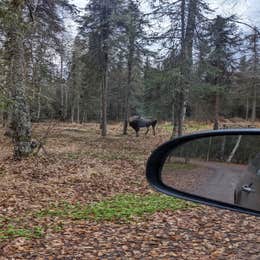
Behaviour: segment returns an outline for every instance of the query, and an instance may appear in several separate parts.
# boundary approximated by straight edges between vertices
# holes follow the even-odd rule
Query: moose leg
[[[153,130],[153,135],[155,136],[156,135],[155,130],[155,126],[152,126]]]
[[[145,135],[147,135],[150,129],[150,127],[147,127],[147,131],[146,131]]]
[[[135,129],[136,133],[136,137],[139,137],[139,130],[141,129],[137,128]]]

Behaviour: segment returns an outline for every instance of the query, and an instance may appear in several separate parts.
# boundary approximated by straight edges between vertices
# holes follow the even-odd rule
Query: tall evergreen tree
[[[233,21],[235,17],[224,18],[218,15],[213,21],[210,27],[210,31],[211,51],[208,61],[210,66],[207,76],[207,81],[214,87],[215,103],[215,107],[214,126],[214,130],[219,128],[220,99],[223,92],[228,85],[230,85],[231,77],[235,67],[234,64],[234,59],[235,49],[240,43],[240,39],[237,32],[237,28]]]
[[[252,108],[251,121],[254,122],[256,121],[257,102],[257,98],[259,94],[260,87],[259,66],[259,57],[260,53],[259,48],[259,33],[256,27],[255,27],[252,34],[248,36],[249,44],[249,56],[250,54],[249,63],[249,74],[251,78],[251,90],[250,90],[252,97]]]
[[[133,82],[134,80],[133,75],[134,65],[138,65],[140,57],[139,56],[140,52],[145,52],[144,46],[143,46],[146,35],[145,28],[147,21],[145,21],[144,16],[141,11],[137,1],[131,0],[126,1],[126,6],[121,18],[123,30],[124,39],[126,44],[127,76],[127,83],[125,88],[124,99],[124,121],[123,134],[127,134],[127,130],[129,115],[129,101],[133,87]]]
[[[107,116],[108,94],[109,70],[111,46],[111,42],[115,31],[117,27],[116,19],[116,15],[120,2],[113,0],[100,0],[96,1],[92,0],[85,8],[86,14],[82,17],[80,30],[82,35],[88,38],[89,43],[94,42],[96,43],[90,51],[92,51],[95,58],[95,63],[98,68],[100,85],[101,93],[101,132],[102,136],[107,136]]]
[[[196,33],[201,25],[207,20],[204,15],[206,13],[210,11],[205,1],[201,0],[182,0],[180,1],[159,1],[157,5],[153,3],[154,14],[157,19],[159,18],[168,16],[169,21],[171,26],[169,30],[159,35],[159,38],[163,38],[166,42],[165,46],[167,46],[172,50],[174,50],[174,56],[172,51],[170,51],[170,56],[174,59],[169,65],[171,64],[172,67],[178,77],[178,84],[175,84],[175,91],[173,99],[174,107],[173,112],[174,110],[174,126],[173,137],[177,131],[177,135],[182,135],[183,131],[183,123],[185,116],[185,106],[190,88],[192,84],[193,64],[193,58],[194,44]],[[179,73],[176,73],[178,69]]]

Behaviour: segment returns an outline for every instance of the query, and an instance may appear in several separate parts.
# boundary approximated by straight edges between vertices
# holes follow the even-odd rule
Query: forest
[[[65,0],[33,0],[2,0],[0,4],[0,109],[3,126],[7,128],[14,141],[16,157],[31,154],[31,123],[52,120],[81,123],[90,122],[100,122],[101,136],[107,136],[107,122],[123,122],[122,134],[127,134],[128,123],[130,115],[138,115],[159,120],[172,122],[173,128],[172,136],[183,135],[184,120],[190,119],[214,123],[214,129],[219,129],[219,119],[237,117],[255,122],[259,116],[258,98],[259,94],[259,31],[256,24],[249,24],[235,15],[222,16],[214,11],[206,0],[149,1],[145,10],[141,2],[134,0],[93,0],[87,1],[84,11],[80,12],[75,5]],[[74,40],[68,33],[67,24],[73,21],[78,25]],[[240,1],[230,1],[230,6],[234,6]]]
[[[157,193],[148,184],[145,173],[147,159],[158,145],[184,134],[202,130],[236,127],[260,127],[260,80],[259,73],[260,67],[259,24],[255,16],[241,17],[237,11],[245,6],[258,12],[260,5],[252,0],[84,0],[8,0],[0,0],[0,259],[206,259],[259,259],[260,238],[259,218],[252,216],[196,204]],[[200,142],[181,151],[181,157],[189,153],[203,159],[217,161],[232,158],[234,163],[243,163],[249,154],[258,153],[259,141],[254,138],[235,137],[229,141],[221,137]],[[151,121],[155,129],[155,137],[152,131],[145,135],[142,127],[138,137],[129,124],[134,115]],[[245,147],[245,151],[233,153],[234,148],[240,143]],[[199,182],[199,178],[187,178],[191,182]],[[176,169],[190,166],[178,163]]]

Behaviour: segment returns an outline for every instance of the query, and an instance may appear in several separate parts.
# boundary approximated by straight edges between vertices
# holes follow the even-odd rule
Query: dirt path
[[[208,168],[211,173],[209,177],[207,177],[204,183],[198,183],[198,188],[196,192],[202,196],[229,203],[234,205],[234,193],[236,186],[239,181],[246,173],[246,166],[235,165],[223,163],[207,162],[203,162],[202,165]]]
[[[235,188],[240,179],[245,175],[247,170],[245,166],[232,164],[222,163],[192,160],[189,162],[193,167],[189,169],[174,170],[174,162],[173,165],[173,169],[168,168],[164,170],[162,175],[164,183],[168,184],[168,186],[175,187],[180,190],[188,192],[196,195],[201,196],[219,201],[226,202],[234,205],[234,194]]]

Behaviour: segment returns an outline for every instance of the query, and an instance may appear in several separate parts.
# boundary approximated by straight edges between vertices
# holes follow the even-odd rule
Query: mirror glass
[[[188,142],[177,147],[171,152],[165,162],[161,175],[162,182],[166,185],[180,191],[206,198],[235,205],[248,209],[260,211],[260,136],[244,135],[226,135],[228,136],[205,137]]]

